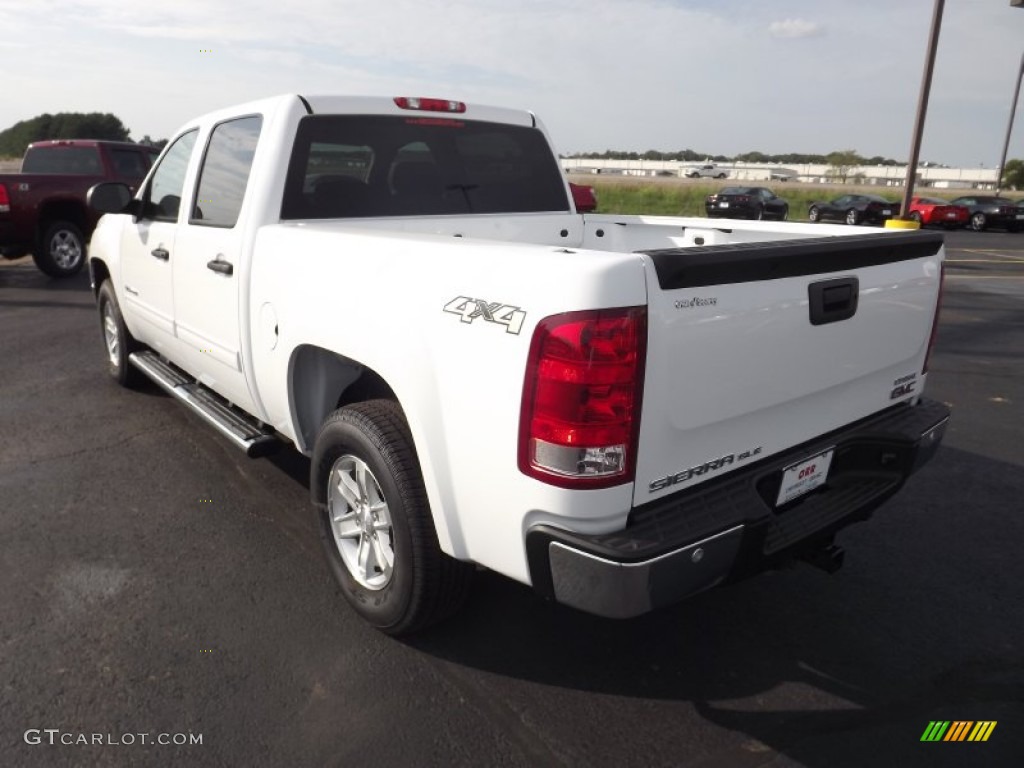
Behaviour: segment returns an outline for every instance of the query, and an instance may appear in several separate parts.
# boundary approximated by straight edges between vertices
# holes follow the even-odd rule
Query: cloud
[[[824,27],[818,23],[812,22],[797,18],[773,22],[769,25],[769,32],[773,37],[794,39],[814,37],[824,34]]]

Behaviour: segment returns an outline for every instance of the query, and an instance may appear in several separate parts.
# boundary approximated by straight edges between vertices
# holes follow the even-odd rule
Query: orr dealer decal
[[[462,323],[471,323],[480,318],[486,322],[504,326],[506,333],[519,335],[527,313],[516,306],[463,296],[459,296],[447,303],[444,307],[444,312],[459,315]]]

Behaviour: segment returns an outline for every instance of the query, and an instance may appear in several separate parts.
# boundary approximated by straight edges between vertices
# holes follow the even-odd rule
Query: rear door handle
[[[233,265],[229,262],[217,258],[208,262],[207,263],[207,268],[218,273],[229,276],[233,274]]]
[[[168,251],[162,247],[158,247],[151,251],[151,255],[161,260],[165,261],[169,261],[169,251]]]

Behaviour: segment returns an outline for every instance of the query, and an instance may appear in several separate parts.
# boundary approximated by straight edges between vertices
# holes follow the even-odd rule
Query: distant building
[[[606,174],[645,177],[663,176],[684,177],[688,168],[694,164],[680,161],[640,160],[617,160],[597,158],[561,158],[563,170],[574,173]],[[794,181],[809,183],[836,183],[833,167],[822,164],[804,164],[783,168],[776,164],[742,163],[717,163],[722,169],[728,171],[730,180],[751,182]],[[993,190],[996,186],[996,168],[944,168],[919,166],[915,184],[923,188]],[[858,166],[847,169],[846,183],[860,185],[903,186],[908,168],[904,166]]]

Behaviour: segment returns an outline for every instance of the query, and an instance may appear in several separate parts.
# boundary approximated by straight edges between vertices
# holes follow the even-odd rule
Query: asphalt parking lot
[[[699,596],[677,607],[630,622],[608,622],[539,601],[528,588],[482,573],[467,609],[451,622],[412,642],[391,640],[365,627],[341,600],[322,561],[308,503],[307,460],[292,452],[253,462],[153,387],[129,393],[107,381],[94,301],[85,278],[52,282],[25,260],[0,263],[0,664],[0,764],[6,766],[119,765],[638,766],[1020,766],[1024,755],[1024,557],[1024,234],[954,232],[946,236],[949,260],[941,329],[926,392],[952,405],[954,418],[939,456],[869,522],[843,533],[847,565],[833,577],[804,565]],[[997,722],[986,743],[921,743],[921,735],[932,720]]]

